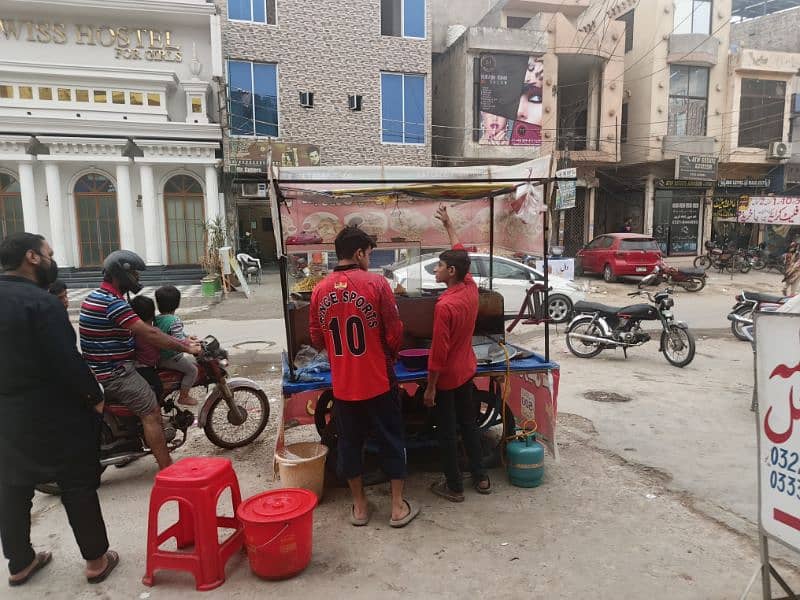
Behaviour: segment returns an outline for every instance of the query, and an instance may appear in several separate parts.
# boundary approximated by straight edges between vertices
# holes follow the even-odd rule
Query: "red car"
[[[584,273],[588,272],[601,274],[606,282],[615,282],[619,276],[644,276],[650,273],[662,260],[662,253],[657,243],[653,237],[645,235],[629,233],[611,233],[598,236],[576,254]]]

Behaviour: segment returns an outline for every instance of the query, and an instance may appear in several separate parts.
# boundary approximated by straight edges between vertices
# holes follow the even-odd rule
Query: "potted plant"
[[[226,245],[226,237],[225,226],[220,216],[214,219],[209,221],[204,224],[204,228],[207,240],[205,253],[200,261],[202,268],[206,271],[206,276],[201,280],[203,296],[212,297],[222,289],[221,276],[222,269],[219,250]]]

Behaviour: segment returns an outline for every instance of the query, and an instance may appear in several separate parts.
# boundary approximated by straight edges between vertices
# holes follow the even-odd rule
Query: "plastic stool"
[[[236,517],[217,516],[217,502],[224,490],[230,487],[234,514],[241,501],[241,496],[237,477],[229,459],[196,457],[183,459],[158,473],[150,498],[148,530],[146,573],[142,580],[144,585],[154,586],[154,571],[161,569],[190,571],[194,576],[197,591],[209,591],[225,582],[225,567],[229,558],[243,547],[243,527]],[[174,500],[179,504],[179,517],[177,522],[159,534],[158,529],[158,516],[160,509],[165,503]],[[235,529],[234,533],[220,545],[218,539],[218,527]],[[158,549],[163,543],[172,537],[176,539],[179,552]],[[180,550],[193,545],[193,550],[185,551]]]

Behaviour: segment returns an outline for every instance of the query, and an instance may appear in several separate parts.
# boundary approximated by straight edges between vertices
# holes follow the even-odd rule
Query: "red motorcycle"
[[[270,409],[267,395],[257,383],[247,378],[230,378],[227,373],[228,355],[214,336],[208,336],[201,342],[202,352],[196,358],[198,366],[198,377],[194,387],[210,388],[197,416],[191,411],[177,405],[183,373],[162,369],[158,374],[164,389],[158,398],[162,413],[164,433],[168,450],[172,452],[184,444],[188,436],[188,429],[196,422],[213,444],[226,449],[242,447],[252,442],[263,432],[269,419]],[[103,469],[112,465],[121,468],[152,453],[145,440],[141,420],[125,406],[107,403],[104,410],[101,434],[100,462]],[[58,485],[50,483],[36,486],[39,491],[50,494],[59,494]]]
[[[648,285],[660,285],[665,282],[671,286],[676,285],[681,287],[690,292],[697,292],[703,289],[706,284],[706,274],[705,270],[697,268],[680,268],[668,265],[662,261],[658,266],[655,267],[651,274],[643,278],[638,285],[639,289]]]

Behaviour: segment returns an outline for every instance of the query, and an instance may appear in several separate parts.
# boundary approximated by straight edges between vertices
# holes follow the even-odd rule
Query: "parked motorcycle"
[[[566,337],[567,346],[574,355],[581,358],[591,358],[598,355],[603,349],[621,348],[627,358],[627,348],[644,344],[652,339],[649,333],[641,329],[641,321],[660,321],[662,328],[659,351],[663,353],[669,363],[681,368],[691,363],[695,354],[695,341],[686,324],[675,320],[672,311],[674,301],[671,296],[672,291],[669,287],[654,294],[643,290],[627,294],[631,296],[645,295],[651,304],[642,303],[624,307],[617,307],[588,302],[579,302],[574,305],[576,316],[568,325]]]
[[[665,282],[670,285],[676,285],[681,287],[690,292],[697,292],[703,289],[706,284],[706,273],[703,269],[687,268],[680,268],[668,265],[662,262],[654,268],[651,274],[655,277],[648,276],[644,278],[639,282],[638,287],[640,289],[648,285],[660,285]]]
[[[748,255],[753,269],[758,270],[774,270],[785,275],[785,253],[772,253],[768,251],[766,243],[763,242],[756,247],[748,250]]]
[[[753,325],[753,314],[759,310],[771,309],[773,310],[787,301],[788,297],[749,291],[743,291],[735,297],[736,303],[733,307],[727,318],[731,323],[731,331],[736,338],[742,341],[749,341],[745,331],[745,327]]]
[[[229,449],[242,447],[254,441],[264,430],[268,422],[270,411],[267,395],[257,383],[247,378],[230,378],[227,373],[228,355],[214,336],[208,336],[201,342],[202,352],[196,358],[198,366],[198,377],[194,387],[211,387],[197,417],[198,427],[202,428],[210,441],[218,447]],[[103,469],[112,465],[121,468],[152,453],[146,443],[140,419],[126,407],[107,403],[104,409],[101,437],[100,463]],[[158,398],[162,411],[163,428],[168,450],[172,453],[186,442],[188,430],[195,422],[195,413],[177,405],[183,373],[161,369],[158,373],[164,390]],[[49,494],[59,494],[58,486],[54,484],[41,484],[36,489]]]
[[[742,273],[746,273],[750,271],[752,267],[750,260],[744,251],[729,247],[722,248],[712,242],[705,242],[706,254],[699,256],[694,259],[694,266],[705,270],[711,267],[717,268],[721,272],[726,270],[732,273],[738,271]]]

